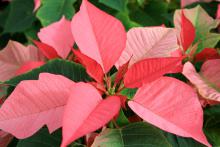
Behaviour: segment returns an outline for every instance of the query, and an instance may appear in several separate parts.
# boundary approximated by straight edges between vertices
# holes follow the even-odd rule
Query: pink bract
[[[187,50],[192,44],[196,36],[196,31],[192,23],[185,17],[184,10],[182,10],[181,13],[181,27],[180,38],[181,44],[183,48],[184,51],[188,51]]]
[[[86,83],[77,83],[72,89],[71,93],[72,93],[70,97],[69,98],[68,103],[65,109],[63,120],[63,139],[61,147],[65,147],[66,146],[75,140],[84,135],[92,132],[100,128],[110,121],[119,111],[121,103],[120,102],[120,98],[116,96],[113,96],[107,97],[104,101],[98,91],[91,85]]]
[[[126,37],[126,33],[124,28],[120,21],[109,15],[109,14],[105,13],[94,6],[86,0],[83,0],[80,10],[73,18],[71,28],[72,26],[72,32],[74,36],[74,38],[81,52],[89,57],[93,59],[102,66],[104,72],[107,73],[110,69],[113,66],[120,56],[125,47]]]
[[[171,28],[159,27],[147,27],[143,28],[139,27],[141,28],[133,28],[129,30],[127,34],[127,38],[126,47],[116,64],[117,67],[122,65],[125,64],[131,57],[130,64],[131,65],[139,61],[147,58],[164,57],[170,57],[172,52],[178,49],[179,47],[175,30]]]
[[[0,51],[0,68],[1,72],[0,77],[0,81],[5,81],[13,77],[17,74],[25,73],[26,72],[43,64],[43,57],[42,55],[37,48],[31,45],[30,45],[26,47],[19,43],[15,41],[9,41],[7,45],[4,49]],[[21,70],[20,68],[25,65],[26,65],[26,68]],[[32,65],[28,67],[27,68],[27,64],[29,64],[32,63]]]
[[[217,20],[218,19],[220,19],[220,5],[219,3],[216,15]]]
[[[125,75],[124,82],[125,86],[131,88],[137,88],[142,86],[143,84],[151,82],[163,76],[164,74],[169,73],[173,73],[182,72],[182,63],[181,63],[183,58],[181,57],[169,57],[165,58],[151,58],[143,60],[132,65],[128,70]]]
[[[198,74],[196,71],[193,65],[189,62],[185,63],[183,70],[183,73],[197,89],[199,93],[202,97],[206,99],[220,102],[220,59],[217,59],[213,60],[209,60],[205,62],[202,66],[201,70]]]
[[[47,59],[50,59],[59,58],[59,55],[58,55],[56,50],[52,47],[44,43],[34,40],[33,41],[33,42],[38,48]]]
[[[43,61],[39,61],[31,62],[31,61],[24,64],[17,70],[16,69],[16,73],[14,74],[19,75],[24,74],[26,72],[41,66],[45,64]]]
[[[85,67],[88,74],[99,83],[103,83],[104,73],[102,67],[94,60],[87,56],[83,54],[79,51],[77,50],[73,50],[74,55],[76,56],[76,60],[80,60],[78,61]]]
[[[50,133],[61,127],[62,127],[62,142],[61,147],[66,147],[74,141],[103,127],[117,117],[120,109],[126,109],[128,101],[129,107],[136,113],[135,118],[139,116],[144,120],[156,126],[165,131],[184,137],[190,137],[207,146],[211,146],[208,142],[203,132],[203,110],[199,101],[200,96],[210,100],[220,101],[220,59],[206,61],[202,66],[200,73],[197,73],[193,65],[189,62],[185,63],[183,70],[183,63],[185,51],[192,46],[193,52],[198,47],[193,43],[195,38],[195,19],[196,9],[191,10],[177,11],[175,23],[176,29],[168,28],[164,26],[154,27],[145,27],[133,28],[126,34],[125,30],[121,22],[110,15],[100,10],[94,6],[87,0],[83,0],[79,11],[74,16],[71,22],[64,17],[60,20],[40,30],[38,36],[41,42],[34,41],[40,50],[48,59],[61,58],[75,61],[82,64],[91,78],[87,83],[81,82],[76,83],[63,76],[46,73],[41,73],[38,80],[28,80],[22,81],[17,85],[15,89],[2,105],[0,109],[0,129],[10,133],[20,139],[29,137],[35,133],[45,125],[49,128]],[[6,80],[17,74],[20,74],[42,65],[44,62],[38,49],[32,46],[25,47],[18,43],[10,41],[8,45],[4,50],[0,52],[0,67],[4,73],[0,75],[0,79]],[[198,18],[202,29],[206,24],[216,26],[218,23],[210,17],[198,6],[204,19]],[[190,86],[183,82],[174,78],[166,77],[168,73],[182,73],[188,78],[195,87]],[[139,88],[132,101],[120,93],[126,88]],[[115,64],[118,70],[114,76],[110,70]],[[209,50],[210,58],[218,53]],[[207,53],[205,49],[200,55],[203,61],[203,54]],[[76,40],[77,49],[72,49]],[[68,58],[71,48],[73,53]],[[188,4],[194,1],[184,1]],[[184,61],[193,59],[186,58]],[[114,124],[116,128],[119,126]]]
[[[34,0],[35,6],[34,7],[34,11],[37,11],[37,8],[38,10],[41,4],[41,0]]]
[[[153,82],[142,86],[137,92],[132,101],[129,101],[128,103],[131,109],[146,121],[166,131],[185,137],[191,137],[200,142],[208,146],[212,146],[208,142],[202,130],[203,122],[203,111],[199,101],[196,93],[191,87],[184,83],[176,79],[168,77],[163,77]]]
[[[71,49],[74,44],[74,40],[71,31],[71,24],[69,20],[68,20],[63,16],[59,21],[52,24],[44,28],[42,28],[38,34],[39,39],[44,43],[54,48],[59,56],[65,59],[68,55],[71,50]]]
[[[212,59],[220,59],[220,55],[217,50],[218,49],[210,48],[205,48],[205,49],[200,52],[201,53],[196,54],[195,58],[195,62],[200,62]]]
[[[38,131],[42,126],[47,125],[51,133],[62,126],[62,121],[63,111],[70,93],[70,90],[74,83],[68,79],[62,76],[58,75],[54,75],[46,73],[42,73],[39,77],[39,80],[35,80],[23,81],[19,84],[10,96],[9,96],[0,109],[0,129],[8,132],[20,139],[26,138],[32,135]]]

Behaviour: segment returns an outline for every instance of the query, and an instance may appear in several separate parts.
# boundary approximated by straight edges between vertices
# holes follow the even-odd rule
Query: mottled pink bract
[[[30,45],[26,47],[19,43],[20,42],[13,41],[9,41],[7,45],[4,49],[0,51],[0,70],[1,72],[0,77],[0,81],[5,81],[17,75],[18,71],[23,66],[26,64],[31,63],[29,62],[36,63],[42,63],[42,64],[38,64],[38,65],[42,65],[43,63],[42,60],[43,62],[43,57],[39,50],[35,47],[31,45]],[[35,64],[35,66],[32,66],[27,67],[20,72],[18,73],[23,73],[28,71],[36,67],[37,64]]]
[[[193,65],[189,62],[185,63],[183,70],[183,73],[197,89],[199,93],[202,97],[206,99],[220,102],[220,59],[212,59],[214,60],[209,60],[207,61],[202,65],[200,73],[197,73]]]
[[[179,47],[176,34],[175,29],[162,27],[140,27],[138,28],[133,28],[128,31],[127,36],[126,47],[116,64],[117,67],[121,66],[130,60],[130,65],[131,65],[139,61],[147,58],[164,57],[171,57],[171,52],[176,51]]]

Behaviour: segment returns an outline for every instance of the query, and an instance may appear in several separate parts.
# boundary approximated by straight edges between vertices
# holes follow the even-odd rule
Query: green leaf
[[[87,74],[85,69],[79,64],[72,62],[64,60],[59,59],[55,59],[50,61],[46,64],[27,73],[13,78],[12,79],[5,82],[5,84],[8,84],[12,86],[16,86],[19,82],[25,80],[29,80],[38,79],[39,74],[43,72],[62,75],[76,82],[79,81],[87,81],[89,80],[89,76]]]
[[[67,19],[71,19],[75,12],[75,10],[72,4],[76,2],[76,0],[41,0],[42,4],[42,5],[37,12],[37,17],[41,22],[43,26],[46,26],[61,19],[62,16],[64,15]]]
[[[30,28],[25,31],[24,34],[28,41],[28,44],[33,44],[33,40],[38,40],[38,38],[37,34],[39,31],[41,27],[41,25],[39,21],[38,22],[34,22],[36,23]]]
[[[0,21],[1,19],[0,23],[0,27],[2,27],[2,29],[5,25],[5,23],[9,14],[10,9],[10,5],[6,7],[6,9],[5,7],[3,11],[0,11]]]
[[[16,147],[59,147],[61,143],[62,134],[60,129],[52,134],[49,134],[48,130],[45,128],[44,128],[42,129],[32,136],[26,139],[20,140],[19,141]]]
[[[126,88],[122,90],[121,93],[122,95],[127,96],[127,97],[130,101],[134,96],[137,90],[138,89],[134,88],[136,89]]]
[[[191,138],[186,138],[177,136],[170,133],[165,132],[163,131],[164,134],[168,140],[171,145],[172,143],[172,147],[205,147],[205,146],[197,142]]]
[[[157,26],[168,23],[167,22],[167,20],[164,15],[165,14],[168,12],[168,3],[163,0],[149,0],[148,2],[143,9],[139,9],[141,8],[136,6],[138,5],[130,5],[129,9],[130,11],[130,16],[131,20],[132,20],[143,26]]]
[[[201,35],[198,40],[202,42],[198,44],[197,54],[199,52],[200,52],[205,48],[214,48],[219,41],[220,39],[220,34],[214,33],[209,33],[209,31],[206,35],[206,36]]]
[[[205,133],[206,134],[209,141],[213,146],[213,147],[217,147],[220,146],[220,138],[219,140],[220,136],[220,127],[219,129],[220,124],[219,124],[214,127],[206,128],[204,129]]]
[[[21,32],[29,28],[32,24],[35,19],[33,11],[34,5],[33,0],[12,0],[10,4],[10,8],[7,20],[6,21],[4,27],[4,33],[10,33]]]
[[[110,6],[109,7],[114,9],[120,11],[126,12],[128,0],[99,0],[99,2],[105,4],[106,6]]]
[[[207,107],[204,112],[204,128],[205,134],[206,134],[209,141],[213,146],[220,146],[220,127],[219,129],[220,123],[220,105],[214,105],[216,106]]]
[[[196,37],[194,41],[194,44],[198,42],[198,48],[196,52],[197,53],[201,52],[203,49],[208,48],[214,48],[219,41],[220,39],[220,34],[214,33],[212,33],[212,30],[218,27],[220,20],[214,20],[201,6],[197,6],[197,7],[190,9],[184,9],[184,12],[187,18],[191,21],[194,26],[196,30]],[[180,20],[181,15],[181,11],[179,10],[178,10],[175,12],[174,21],[176,20],[176,24],[175,25],[180,28],[180,22],[177,23],[177,20]]]
[[[117,13],[116,16],[123,24],[125,26],[126,30],[129,30],[130,28],[137,27],[141,27],[141,25],[135,22],[130,19],[127,13]]]
[[[150,146],[161,147],[171,147],[164,135],[156,128],[149,124],[142,122],[138,122],[140,123],[134,123],[130,124],[123,128],[117,129],[105,129],[100,135],[96,137],[92,147],[139,147],[141,146],[146,147]]]
[[[143,7],[143,6],[146,2],[146,0],[137,0],[138,5],[142,7]]]
[[[216,106],[207,107],[204,111],[204,128],[212,127],[218,125],[216,124],[220,124],[220,105],[214,105]]]
[[[119,125],[121,127],[129,124],[129,121],[125,115],[122,109],[121,109],[119,113],[118,118],[116,120],[117,125]]]

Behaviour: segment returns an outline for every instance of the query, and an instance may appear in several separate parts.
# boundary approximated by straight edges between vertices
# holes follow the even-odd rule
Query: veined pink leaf
[[[80,62],[86,69],[88,74],[98,82],[101,83],[103,83],[104,73],[102,68],[100,64],[99,64],[94,60],[87,56],[83,54],[79,51],[77,50],[73,50],[74,54]]]
[[[215,59],[217,60],[209,60],[204,63],[201,69],[200,73],[197,73],[193,65],[189,62],[185,63],[183,70],[183,73],[197,89],[199,93],[203,98],[220,102],[220,59]]]
[[[103,100],[101,96],[97,90],[91,85],[86,83],[77,83],[72,89],[71,93],[72,93],[68,100],[68,102],[65,109],[63,120],[63,138],[61,147],[65,147],[72,142],[82,136],[92,132],[100,128],[106,124],[108,122],[119,112],[120,106],[120,98],[116,96],[110,96]]]
[[[4,103],[0,109],[0,129],[1,129],[12,134],[18,138],[21,139],[28,137],[32,135],[39,130],[42,126],[47,125],[50,132],[52,132],[62,126],[62,121],[63,111],[70,93],[70,90],[74,83],[70,80],[64,77],[59,75],[55,75],[47,73],[43,73],[39,75],[39,80],[33,80],[23,81],[17,85],[16,89],[13,92],[7,99]]]
[[[37,46],[44,56],[48,58],[49,59],[59,58],[59,56],[54,48],[44,43],[34,40],[33,41],[36,46]]]
[[[184,10],[182,10],[181,13],[181,27],[180,38],[183,49],[185,51],[191,46],[196,36],[195,29],[192,23],[185,17]]]
[[[143,28],[139,27],[141,28],[133,28],[129,30],[127,34],[127,38],[126,47],[116,64],[117,67],[124,65],[131,57],[130,64],[131,65],[139,61],[147,58],[162,57],[170,57],[172,52],[178,49],[179,47],[178,45],[176,33],[174,29],[161,27],[147,27]]]
[[[43,57],[42,55],[37,48],[31,45],[27,47],[24,46],[18,42],[14,41],[9,41],[7,45],[4,49],[0,51],[0,70],[1,72],[0,77],[0,81],[4,81],[9,79],[16,75],[17,70],[23,65],[28,62],[43,61]]]
[[[31,70],[41,66],[45,64],[43,61],[33,61],[35,62],[31,61],[26,63],[25,63],[16,71],[16,75],[24,74],[25,73]]]
[[[73,35],[78,46],[82,53],[93,59],[102,66],[103,69],[106,74],[119,58],[121,54],[125,47],[126,37],[126,33],[124,28],[120,21],[111,16],[95,7],[91,3],[86,0],[83,0],[80,10],[73,18],[72,23],[72,29]]]
[[[202,109],[196,93],[191,87],[184,83],[176,79],[168,77],[163,77],[153,82],[142,86],[137,92],[132,101],[129,101],[128,104],[133,111],[138,114],[141,118],[150,123],[160,128],[161,129],[180,136],[187,137],[191,137],[200,142],[208,146],[212,146],[208,142],[202,130],[203,122],[203,111]]]
[[[205,48],[205,49],[200,52],[201,53],[196,54],[195,59],[196,62],[209,60],[212,59],[220,59],[220,55],[217,50],[218,49],[210,48]]]
[[[125,87],[131,88],[135,88],[140,87],[145,83],[151,82],[162,76],[167,73],[171,73],[182,72],[182,57],[169,57],[165,58],[151,58],[143,60],[134,64],[130,67],[125,75],[124,81]]]
[[[34,6],[35,4],[34,8],[34,12],[39,8],[41,4],[41,0],[34,0]]]
[[[60,57],[65,58],[67,57],[71,49],[74,44],[74,40],[71,31],[71,22],[68,20],[63,16],[60,21],[54,23],[44,28],[42,28],[38,34],[39,39],[44,43],[49,45],[54,48]]]

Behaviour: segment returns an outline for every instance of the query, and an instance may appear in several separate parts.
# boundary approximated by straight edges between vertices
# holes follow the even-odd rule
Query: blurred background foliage
[[[9,1],[3,0],[0,3],[0,48],[3,48],[7,43],[9,39],[15,40],[20,42],[24,44],[30,43],[30,39],[37,39],[37,32],[39,32],[40,28],[47,26],[52,23],[58,21],[63,15],[67,18],[71,20],[72,16],[78,11],[82,0],[41,0],[41,7],[36,11],[34,11],[34,0],[13,0]],[[180,9],[180,0],[90,0],[92,3],[109,14],[116,17],[121,20],[127,30],[133,27],[142,26],[158,26],[163,24],[169,27],[173,27],[173,15],[176,9]],[[217,9],[217,2],[212,2],[210,3],[200,3],[193,4],[186,7],[193,7],[198,4],[200,4],[210,15],[214,17]]]

